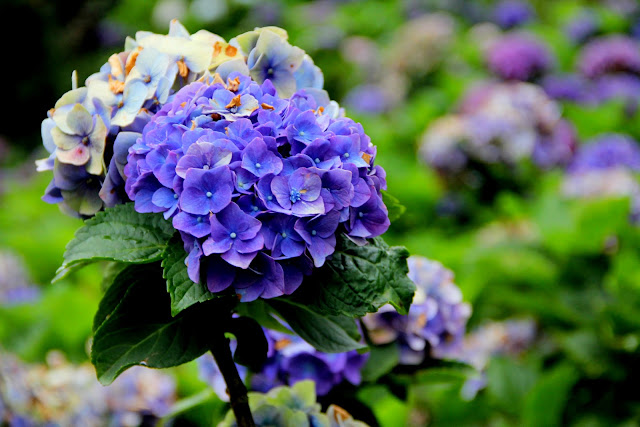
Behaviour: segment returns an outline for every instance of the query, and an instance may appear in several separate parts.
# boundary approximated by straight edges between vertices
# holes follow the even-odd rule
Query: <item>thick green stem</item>
[[[225,337],[224,332],[218,329],[213,331],[213,335],[210,350],[225,381],[230,399],[230,403],[239,427],[256,427],[250,409],[248,401],[247,390],[239,374],[233,358],[229,344],[229,339]]]

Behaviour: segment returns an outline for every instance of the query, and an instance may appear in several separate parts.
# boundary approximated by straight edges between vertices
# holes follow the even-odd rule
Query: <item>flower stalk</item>
[[[215,328],[213,332],[210,350],[225,381],[230,399],[230,404],[236,419],[238,427],[254,427],[255,425],[249,405],[247,390],[239,374],[230,349],[229,340],[225,335],[223,329]]]

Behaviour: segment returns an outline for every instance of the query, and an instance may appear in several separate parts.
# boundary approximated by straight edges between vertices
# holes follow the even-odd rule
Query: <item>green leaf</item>
[[[95,322],[96,328],[93,341],[91,359],[96,369],[99,381],[104,384],[110,384],[121,373],[129,367],[135,365],[142,365],[154,368],[164,368],[177,366],[195,359],[208,350],[208,328],[215,327],[215,321],[211,321],[212,314],[219,313],[225,309],[221,298],[211,302],[221,305],[209,305],[201,304],[184,311],[174,318],[171,314],[169,296],[166,292],[160,266],[155,263],[151,264],[128,266],[107,290],[98,310]]]
[[[351,328],[347,326],[345,330],[346,322],[350,321],[354,324],[354,320],[343,316],[340,320],[332,316],[325,316],[315,312],[303,305],[283,299],[273,299],[268,302],[287,323],[296,334],[320,351],[328,353],[336,353],[359,349],[365,349],[365,345],[355,340],[350,334]]]
[[[400,351],[397,343],[395,342],[382,346],[370,346],[370,355],[362,370],[362,377],[364,381],[370,382],[374,382],[384,375],[391,371],[399,362]]]
[[[558,366],[543,375],[527,396],[525,401],[523,413],[523,425],[535,427],[550,427],[562,425],[562,417],[564,406],[568,398],[570,390],[579,378],[579,374],[576,368],[568,363],[565,363]]]
[[[187,254],[184,249],[182,240],[179,234],[176,234],[169,242],[165,250],[162,261],[163,275],[167,282],[167,287],[171,300],[171,314],[174,316],[178,314],[183,310],[199,302],[203,302],[220,296],[209,291],[206,286],[200,283],[195,283],[189,278],[185,261]]]
[[[390,194],[386,191],[382,191],[382,199],[384,203],[388,210],[388,216],[390,221],[393,222],[402,216],[406,210],[406,207],[401,204],[398,199]]]
[[[259,299],[254,301],[238,304],[235,310],[238,314],[245,317],[249,317],[255,320],[264,327],[284,333],[292,334],[292,331],[285,326],[276,318],[274,309],[267,304],[265,300]]]
[[[527,393],[531,390],[537,379],[537,372],[530,366],[505,357],[496,357],[489,363],[487,371],[487,391],[496,403],[506,411],[512,412],[514,414],[520,414],[523,407],[524,399]]]
[[[63,265],[59,268],[53,282],[59,280],[74,270],[94,261],[105,260],[136,264],[147,263],[159,260],[165,249],[167,242],[175,232],[170,222],[165,220],[161,214],[142,214],[135,211],[133,202],[107,209],[86,221],[84,226],[77,230],[74,238],[66,246]]]
[[[235,336],[237,345],[234,355],[234,361],[239,364],[252,368],[258,372],[267,358],[268,348],[268,343],[263,330],[259,323],[253,319],[248,317],[239,317],[232,319],[227,330]]]
[[[344,236],[339,236],[338,244],[332,258],[321,268],[303,282],[299,292],[293,295],[295,300],[308,306],[318,313],[332,315],[345,315],[351,317],[359,317],[371,312],[375,312],[382,306],[390,302],[401,314],[407,314],[415,291],[415,285],[408,277],[408,268],[406,260],[409,254],[405,247],[390,247],[379,237],[372,239],[364,246],[357,245]]]

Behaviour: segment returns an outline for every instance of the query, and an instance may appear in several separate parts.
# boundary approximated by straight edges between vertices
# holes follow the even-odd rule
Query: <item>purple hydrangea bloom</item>
[[[549,75],[544,77],[540,83],[543,88],[549,97],[556,100],[570,101],[578,103],[589,103],[593,98],[591,85],[589,81],[581,76],[573,74],[567,75]]]
[[[564,196],[571,198],[587,199],[591,198],[628,197],[631,201],[630,221],[637,225],[640,221],[640,186],[638,182],[638,173],[640,169],[640,147],[635,140],[625,134],[608,133],[595,138],[580,145],[572,161],[567,168],[567,172],[562,183],[562,192]]]
[[[373,164],[376,150],[360,124],[342,116],[323,91],[308,89],[295,92],[289,99],[281,97],[269,79],[259,84],[250,77],[232,71],[225,82],[218,75],[189,84],[175,94],[149,121],[134,144],[129,145],[127,163],[123,168],[126,177],[125,190],[139,212],[163,213],[181,233],[188,253],[187,261],[190,278],[197,282],[204,276],[209,290],[216,293],[230,288],[245,301],[291,294],[314,267],[321,267],[334,252],[338,233],[345,233],[353,238],[372,238],[384,233],[389,226],[388,212],[380,194],[386,187],[384,170]]]
[[[571,20],[566,27],[565,31],[568,37],[575,43],[579,44],[583,43],[598,32],[599,28],[599,24],[597,17],[592,13],[582,13]]]
[[[513,0],[504,0],[496,5],[493,11],[493,17],[495,22],[503,29],[510,29],[524,24],[531,20],[534,16],[534,11],[530,4],[523,1]]]
[[[612,133],[599,136],[591,141],[587,141],[580,146],[571,163],[568,168],[568,172],[573,173],[584,171],[610,169],[621,167],[635,171],[640,171],[640,145],[628,135]]]
[[[628,73],[640,74],[640,45],[638,41],[629,37],[618,35],[609,35],[600,37],[592,40],[583,47],[578,58],[578,67],[581,73],[587,77],[592,79],[606,74],[623,72]]]
[[[368,353],[360,354],[355,350],[344,353],[324,353],[317,350],[298,336],[263,328],[269,346],[266,360],[257,371],[252,371],[243,366],[238,366],[239,374],[251,391],[266,392],[278,386],[287,385],[291,386],[298,382],[310,379],[314,381],[317,394],[323,396],[330,392],[333,387],[345,381],[358,386],[361,381],[361,371],[369,356]],[[223,401],[229,400],[222,375],[210,354],[206,354],[197,359],[200,378],[209,384]],[[236,342],[232,341],[231,348],[235,351]]]
[[[348,92],[343,101],[343,104],[348,108],[358,113],[373,114],[380,114],[386,111],[390,108],[391,104],[389,97],[381,86],[372,84],[356,87]]]
[[[540,76],[550,68],[552,64],[552,58],[550,53],[544,45],[530,36],[519,34],[511,34],[505,36],[497,41],[489,48],[486,60],[491,71],[504,80],[513,80],[528,81]]]
[[[408,258],[409,276],[417,285],[417,291],[408,315],[399,315],[391,306],[383,306],[377,313],[369,314],[363,318],[370,337],[375,344],[385,344],[396,341],[400,348],[400,363],[410,365],[420,364],[427,355],[438,358],[459,347],[465,334],[466,324],[471,314],[471,306],[462,301],[462,295],[459,289],[453,282],[453,273],[438,262],[417,256],[412,256]]]
[[[344,353],[323,353],[315,349],[299,337],[271,330],[264,330],[269,344],[268,358],[260,371],[251,375],[251,389],[258,391],[265,392],[279,385],[292,385],[307,378],[315,381],[317,395],[325,395],[335,386],[345,380],[355,385],[359,385],[361,381],[361,370],[368,358],[368,353],[360,354],[355,350]]]

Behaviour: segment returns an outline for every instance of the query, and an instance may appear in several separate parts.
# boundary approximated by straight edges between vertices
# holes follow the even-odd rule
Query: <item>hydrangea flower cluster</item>
[[[493,19],[495,23],[505,30],[511,29],[525,24],[530,21],[535,17],[535,13],[531,5],[526,2],[517,0],[503,0],[496,5],[493,10]]]
[[[437,261],[432,261],[420,256],[412,256],[408,258],[409,276],[418,286],[408,316],[399,315],[392,307],[385,305],[376,313],[368,314],[363,319],[370,338],[376,346],[397,342],[400,349],[399,363],[406,365],[419,365],[428,356],[439,358],[457,349],[461,344],[465,333],[467,321],[471,315],[471,306],[463,302],[461,290],[453,283],[454,274]]]
[[[238,366],[239,374],[244,381],[248,381],[249,387],[252,391],[267,392],[277,386],[291,386],[301,381],[310,379],[314,381],[316,395],[323,396],[328,394],[332,388],[345,381],[358,386],[361,381],[361,369],[369,358],[369,353],[361,354],[354,350],[344,353],[324,353],[317,350],[298,336],[268,329],[264,329],[269,347],[266,360],[258,372],[250,372],[245,366]],[[198,365],[201,378],[212,387],[221,400],[228,401],[228,396],[222,375],[210,354],[205,354],[198,359]]]
[[[486,60],[490,70],[502,79],[507,80],[530,81],[540,76],[550,69],[553,64],[553,60],[551,55],[544,44],[541,43],[532,36],[524,34],[513,33],[505,35],[489,45],[486,55]]]
[[[110,386],[104,387],[95,379],[95,371],[90,364],[74,365],[69,363],[61,353],[53,351],[47,355],[47,364],[25,364],[9,353],[0,352],[0,424],[14,426],[62,425],[71,427],[100,426],[138,426],[164,416],[175,401],[175,384],[173,378],[159,371],[138,367],[128,370]]]
[[[300,49],[288,44],[286,31],[276,27],[259,28],[240,35],[227,42],[222,38],[203,29],[191,35],[179,21],[172,20],[168,36],[139,30],[134,38],[127,38],[123,52],[113,54],[98,72],[88,77],[83,87],[78,87],[75,72],[72,78],[72,90],[63,95],[49,112],[41,127],[43,143],[50,156],[36,162],[38,171],[53,171],[53,178],[43,197],[45,201],[58,204],[63,211],[73,216],[90,217],[101,209],[129,201],[123,188],[126,177],[124,171],[129,147],[133,145],[146,123],[181,88],[208,73],[216,72],[225,79],[232,71],[251,76],[259,84],[268,78],[280,96],[289,97],[298,89],[306,87],[319,88],[323,86],[322,74],[311,58]]]
[[[549,168],[565,165],[570,161],[577,145],[577,138],[573,126],[561,117],[560,107],[537,85],[522,82],[512,83],[504,82],[482,86],[471,91],[463,101],[459,113],[442,117],[431,123],[422,136],[419,154],[423,161],[447,179],[454,178],[466,173],[473,163],[486,165],[499,164],[514,166],[520,162],[529,160],[539,168]]]
[[[24,262],[21,258],[11,251],[0,251],[0,306],[3,306],[27,303],[35,301],[41,295],[40,288],[36,285],[30,283]]]
[[[316,402],[316,395],[314,391],[313,381],[305,380],[290,387],[282,386],[277,387],[265,394],[254,392],[249,393],[249,403],[256,426],[302,426],[325,427],[368,427],[365,423],[355,420],[346,410],[336,405],[329,405],[325,414],[321,410],[321,405]],[[220,427],[236,427],[237,423],[233,411],[230,410],[223,421],[217,425]]]
[[[579,198],[584,199],[614,197],[629,197],[631,201],[631,220],[637,223],[640,219],[640,183],[638,179],[640,168],[640,147],[634,139],[624,134],[610,133],[601,135],[581,145],[570,165],[568,166],[562,187],[562,193],[569,198]]]
[[[613,99],[621,99],[627,102],[627,114],[632,115],[637,109],[640,102],[640,45],[638,41],[628,36],[614,34],[593,38],[581,48],[576,65],[575,73],[564,75],[551,75],[546,77],[542,84],[549,95],[554,99],[570,101],[588,105],[599,105]]]
[[[230,288],[245,301],[291,294],[314,267],[320,267],[335,250],[336,234],[341,232],[358,241],[383,234],[389,226],[388,213],[381,196],[381,190],[386,189],[385,172],[381,167],[372,165],[377,151],[360,124],[342,116],[342,111],[323,91],[308,89],[297,91],[290,98],[282,97],[268,78],[261,85],[250,77],[233,71],[225,81],[218,75],[187,85],[162,107],[145,127],[142,134],[130,148],[124,172],[127,177],[125,188],[138,212],[162,212],[181,233],[188,255],[187,262],[190,278],[198,284],[203,276],[210,292],[220,292]],[[264,73],[275,72],[270,64]]]

